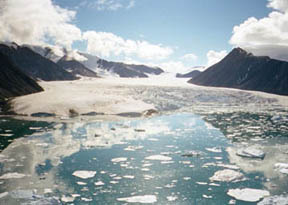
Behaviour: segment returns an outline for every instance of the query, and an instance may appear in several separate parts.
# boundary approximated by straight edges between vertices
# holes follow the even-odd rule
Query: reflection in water
[[[111,204],[123,202],[137,202],[170,204],[215,204],[227,204],[232,199],[226,193],[228,189],[243,187],[263,189],[268,189],[272,193],[282,193],[288,188],[286,175],[281,174],[273,169],[275,162],[287,162],[287,155],[280,150],[287,150],[287,139],[283,137],[281,142],[276,138],[260,141],[258,136],[252,140],[231,144],[223,134],[234,127],[221,124],[224,120],[218,123],[222,132],[214,127],[215,120],[202,121],[201,117],[189,114],[180,114],[139,120],[112,122],[77,122],[46,124],[28,130],[38,130],[33,134],[29,133],[28,137],[16,139],[5,149],[0,153],[0,203],[11,204],[35,201],[44,204],[44,200],[57,204],[58,200],[66,203],[71,202],[77,204],[106,202]],[[242,169],[238,170],[244,174],[247,180],[233,183],[223,182],[215,183],[209,179],[219,170],[228,169],[238,169],[237,165]],[[240,146],[247,146],[251,144],[255,144],[263,149],[266,154],[265,160],[252,160],[235,156],[235,150]],[[2,175],[11,173],[10,178],[1,179]],[[16,173],[23,176],[16,179]],[[226,126],[227,130],[221,128]],[[216,116],[211,115],[210,119]],[[249,120],[246,115],[245,120]]]

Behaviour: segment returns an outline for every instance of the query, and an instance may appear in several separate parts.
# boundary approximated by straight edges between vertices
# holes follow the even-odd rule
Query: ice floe
[[[102,186],[106,184],[101,181],[97,181],[99,182],[95,182],[94,185],[97,186]]]
[[[256,202],[263,198],[268,196],[270,195],[269,191],[265,190],[255,189],[247,188],[243,188],[245,189],[231,189],[226,193],[230,196],[238,200],[250,202]]]
[[[4,193],[0,193],[0,198],[2,198],[8,195],[10,193],[6,192],[2,192]]]
[[[189,151],[185,153],[180,156],[187,157],[197,157],[201,155],[201,152],[195,151]]]
[[[258,205],[287,205],[288,203],[288,196],[286,195],[287,196],[281,195],[274,195],[276,196],[272,196],[264,198],[262,201],[257,204]]]
[[[179,198],[176,196],[168,196],[166,197],[169,202],[177,200]]]
[[[144,204],[153,203],[157,202],[157,197],[154,195],[144,195],[142,196],[136,196],[121,198],[117,198],[117,201],[121,201],[129,203],[140,203]]]
[[[76,199],[74,197],[70,196],[65,196],[65,195],[61,197],[61,201],[67,203],[72,202]]]
[[[126,175],[124,176],[123,177],[123,178],[130,179],[134,179],[136,177],[132,175]]]
[[[284,174],[288,174],[288,163],[276,163],[274,166],[274,168],[280,172],[280,173]]]
[[[4,175],[0,176],[0,179],[17,179],[22,178],[26,176],[27,175],[15,172],[13,172],[11,173],[2,174]]]
[[[172,158],[167,156],[161,155],[152,155],[147,157],[144,159],[148,160],[152,160],[167,161],[171,161],[172,159]]]
[[[228,169],[223,169],[225,170],[222,170],[215,172],[213,176],[209,178],[212,181],[230,182],[235,182],[244,180],[244,175],[240,172]]]
[[[221,153],[222,152],[221,148],[215,147],[211,148],[205,148],[207,151],[217,153]]]
[[[79,171],[74,171],[72,175],[77,177],[79,178],[86,179],[94,177],[96,175],[96,171],[91,171],[81,170],[77,170]]]
[[[111,162],[116,163],[127,161],[127,158],[123,157],[118,157],[120,158],[115,158],[111,159]]]
[[[264,159],[265,155],[265,153],[261,150],[257,149],[253,147],[246,147],[248,148],[244,148],[238,149],[236,154],[239,156],[244,157],[253,158],[257,158]]]

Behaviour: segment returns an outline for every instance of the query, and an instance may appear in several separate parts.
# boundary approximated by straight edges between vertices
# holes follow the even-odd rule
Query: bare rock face
[[[25,46],[19,46],[13,42],[12,44],[0,44],[0,53],[8,57],[11,62],[27,75],[36,80],[40,79],[46,81],[69,80],[76,80],[77,78],[76,76],[68,72],[58,65],[52,61],[44,57]]]
[[[15,65],[13,63],[8,57],[0,52],[0,103],[2,99],[3,102],[5,98],[7,98],[12,97],[29,94],[42,91],[44,90],[31,78],[24,73]]]
[[[240,48],[235,48],[222,60],[218,63],[210,67],[206,70],[194,78],[187,82],[199,85],[221,87],[233,88],[237,88],[247,90],[261,91],[271,93],[283,95],[288,95],[288,62],[272,59],[266,56],[255,56],[251,54]]]

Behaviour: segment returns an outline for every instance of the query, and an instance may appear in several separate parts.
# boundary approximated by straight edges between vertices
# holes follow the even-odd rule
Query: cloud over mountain
[[[249,18],[241,24],[234,27],[232,36],[230,42],[233,46],[241,47],[251,52],[256,55],[267,55],[274,59],[284,60],[288,61],[288,0],[269,0],[268,5],[266,5],[274,10],[266,17],[259,19],[252,17]]]
[[[42,44],[54,42],[55,44],[70,48],[73,42],[77,40],[81,40],[81,30],[76,26],[72,22],[75,17],[75,12],[67,9],[61,8],[53,3],[51,0],[11,0],[2,0],[0,3],[0,40],[5,41],[14,41],[20,44],[26,43],[27,44]]]

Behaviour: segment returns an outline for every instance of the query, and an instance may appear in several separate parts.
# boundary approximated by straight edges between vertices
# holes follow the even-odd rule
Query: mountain
[[[178,78],[194,78],[200,74],[202,72],[198,70],[194,70],[185,74],[183,74],[177,73],[176,76]]]
[[[24,73],[15,65],[13,63],[7,56],[1,53],[0,54],[0,102],[4,103],[3,102],[5,98],[13,97],[23,95],[29,94],[42,91],[44,90],[33,80]]]
[[[30,45],[25,46],[30,48],[35,52],[46,58],[55,62],[57,62],[61,59],[66,55],[75,59],[73,60],[77,61],[87,68],[95,72],[99,75],[116,75],[120,77],[136,77],[145,78],[149,75],[158,75],[164,72],[161,68],[146,66],[147,65],[142,65],[124,64],[126,63],[108,61],[95,56],[89,54],[76,51],[69,51],[66,49],[54,46],[45,47]]]
[[[251,54],[240,48],[235,48],[222,60],[218,63],[210,67],[196,77],[187,82],[199,85],[220,87],[237,88],[247,90],[251,90],[260,91],[277,94],[284,95],[288,95],[288,62],[272,59],[266,56],[255,56]]]
[[[66,55],[60,59],[57,63],[58,65],[75,76],[78,75],[89,77],[98,77],[96,73],[93,71],[84,66],[83,64],[73,58],[70,58],[70,57]]]
[[[66,71],[58,65],[52,61],[31,50],[31,49],[25,46],[19,46],[13,42],[9,44],[0,44],[0,53],[5,55],[20,69],[25,73],[33,78],[37,80],[40,79],[45,81],[68,80],[73,80],[78,79],[74,75]]]
[[[120,77],[137,77],[144,78],[148,77],[149,73],[151,75],[158,75],[164,72],[161,68],[156,67],[152,67],[144,65],[124,64],[126,63],[108,61],[89,54],[81,53],[79,53],[87,59],[81,62],[81,63],[91,70],[97,71],[97,73],[100,73],[104,71],[108,72],[112,74],[116,74]]]

